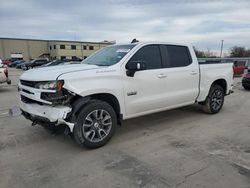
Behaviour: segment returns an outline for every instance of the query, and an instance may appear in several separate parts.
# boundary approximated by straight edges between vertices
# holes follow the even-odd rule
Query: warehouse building
[[[83,59],[87,57],[94,52],[106,46],[115,44],[115,42],[104,41],[102,42],[90,42],[74,41],[52,40],[46,40],[28,39],[6,38],[0,38],[0,59],[7,59],[16,58],[23,59],[27,61],[33,59],[39,58],[58,59],[74,59],[79,58]]]

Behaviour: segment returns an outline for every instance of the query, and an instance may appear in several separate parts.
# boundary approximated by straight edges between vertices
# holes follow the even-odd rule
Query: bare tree
[[[198,50],[196,47],[193,47],[196,54],[197,58],[205,58],[218,57],[211,51],[210,50],[208,47],[207,51]]]
[[[235,46],[231,48],[230,51],[230,57],[250,57],[250,49],[245,49],[247,48],[239,46]]]

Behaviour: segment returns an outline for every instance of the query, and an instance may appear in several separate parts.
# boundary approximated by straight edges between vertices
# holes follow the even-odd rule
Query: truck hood
[[[20,77],[21,80],[38,81],[43,81],[56,80],[60,75],[71,72],[82,71],[95,69],[99,69],[102,68],[95,65],[79,64],[75,64],[77,65],[62,65],[46,67],[37,68],[24,72]]]

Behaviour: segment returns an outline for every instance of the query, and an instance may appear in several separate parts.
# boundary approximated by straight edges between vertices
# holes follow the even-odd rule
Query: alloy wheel
[[[86,117],[82,126],[82,131],[86,139],[91,142],[99,142],[105,139],[110,132],[110,131],[112,127],[112,119],[109,113],[105,110],[101,109],[97,109],[89,113]]]
[[[223,92],[221,90],[217,89],[218,90],[215,90],[211,97],[211,107],[214,111],[218,111],[221,107],[223,102]]]

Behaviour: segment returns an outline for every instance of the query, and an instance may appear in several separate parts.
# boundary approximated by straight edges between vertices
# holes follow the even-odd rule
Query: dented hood
[[[23,73],[20,77],[21,80],[38,81],[43,81],[56,80],[60,75],[71,72],[82,71],[96,69],[102,68],[95,65],[80,64],[76,64],[74,65],[62,65],[46,67],[31,69],[33,70],[29,70]]]

